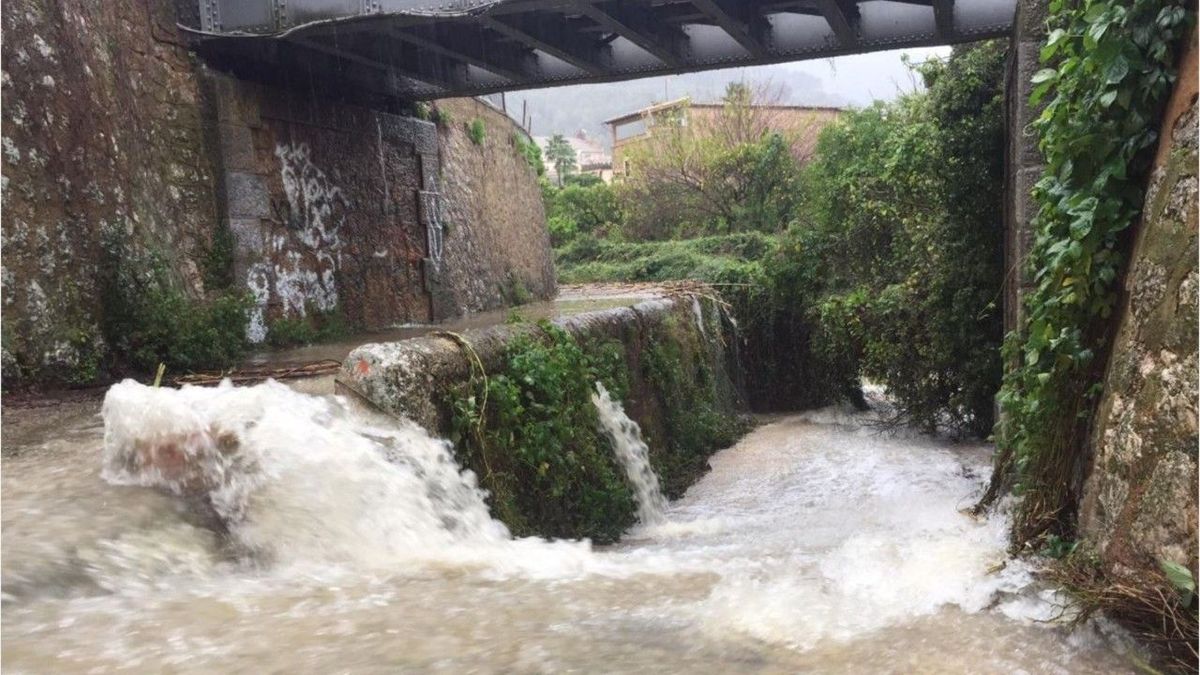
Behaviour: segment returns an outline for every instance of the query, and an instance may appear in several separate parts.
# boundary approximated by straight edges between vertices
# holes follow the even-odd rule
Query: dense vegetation
[[[110,375],[117,375],[124,366],[149,374],[161,363],[174,373],[233,365],[246,351],[245,330],[250,299],[246,293],[235,290],[226,268],[232,265],[219,251],[209,256],[206,274],[207,280],[223,284],[213,289],[208,298],[192,298],[184,294],[169,273],[166,262],[153,252],[137,252],[130,249],[122,233],[106,233],[100,275],[105,310],[101,327],[109,352],[108,361],[100,366]],[[96,371],[80,381],[94,381],[100,373]]]
[[[718,285],[733,305],[747,341],[746,355],[752,402],[762,408],[813,405],[854,393],[860,376],[884,382],[897,398],[903,418],[927,428],[942,427],[982,436],[992,429],[992,398],[999,384],[1001,320],[996,304],[1001,285],[1002,83],[1005,49],[999,42],[957,48],[949,59],[917,66],[927,90],[847,114],[823,131],[811,158],[794,151],[789,139],[744,111],[752,107],[743,87],[729,89],[725,114],[735,121],[719,125],[714,137],[669,134],[614,193],[614,207],[605,213],[604,225],[559,226],[558,262],[565,281],[699,278]],[[571,219],[571,212],[553,206],[550,211]],[[719,210],[708,205],[712,200],[728,204]]]
[[[585,350],[561,329],[544,324],[545,340],[530,335],[514,341],[508,351],[504,371],[480,375],[461,391],[454,392],[449,405],[453,412],[451,439],[457,444],[463,464],[475,468],[491,496],[492,510],[515,534],[560,537],[591,537],[598,541],[613,541],[634,522],[634,499],[606,438],[600,431],[591,398],[594,382],[601,381],[615,397],[623,397],[628,387],[618,363],[620,345]]]

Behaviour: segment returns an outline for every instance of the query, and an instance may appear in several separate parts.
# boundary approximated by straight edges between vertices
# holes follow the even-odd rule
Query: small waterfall
[[[644,525],[660,523],[665,520],[666,499],[661,491],[658,478],[649,462],[648,447],[642,439],[640,429],[636,423],[628,417],[618,401],[613,400],[606,388],[598,381],[592,400],[597,409],[602,427],[610,438],[615,452],[634,488],[640,522]]]
[[[211,510],[222,523],[235,547],[257,561],[280,565],[327,565],[331,563],[396,571],[431,563],[476,565],[495,569],[554,574],[586,564],[590,554],[585,544],[512,538],[504,525],[491,517],[474,474],[457,466],[448,442],[434,438],[414,423],[368,417],[339,398],[304,395],[276,382],[237,388],[227,382],[216,388],[152,388],[127,380],[110,388],[104,403],[105,440],[103,477],[111,483],[159,488]]]

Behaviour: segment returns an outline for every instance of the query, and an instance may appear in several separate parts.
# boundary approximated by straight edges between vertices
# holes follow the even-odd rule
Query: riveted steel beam
[[[954,29],[954,0],[933,0],[932,4],[934,13],[935,25],[937,35],[942,36],[948,36],[952,34]]]
[[[857,7],[852,3],[847,4],[841,0],[817,0],[817,5],[840,44],[845,47],[852,47],[858,43],[857,18]]]
[[[550,55],[592,75],[603,76],[612,73],[608,64],[611,60],[607,47],[598,45],[595,37],[583,35],[573,30],[563,21],[551,20],[545,15],[539,17],[529,16],[497,17],[482,15],[477,19],[481,25],[510,39]]]
[[[687,37],[676,28],[665,26],[656,28],[644,3],[636,3],[619,0],[594,3],[588,0],[576,0],[570,5],[581,14],[607,30],[628,40],[641,49],[649,53],[670,68],[679,68],[685,59]]]
[[[452,27],[448,26],[440,30],[434,26],[417,26],[406,28],[394,28],[391,34],[401,40],[431,53],[486,70],[512,81],[535,79],[539,76],[531,54],[522,54],[513,49],[497,44],[489,45],[481,39],[479,26],[460,24]],[[466,35],[472,31],[476,35]]]
[[[756,13],[755,3],[735,0],[692,0],[692,5],[709,18],[739,44],[750,55],[756,57],[765,57],[769,51],[768,47],[770,26],[768,21]]]

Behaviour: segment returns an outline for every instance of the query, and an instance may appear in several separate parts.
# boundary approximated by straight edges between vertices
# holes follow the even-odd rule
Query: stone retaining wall
[[[622,402],[628,415],[640,425],[650,448],[652,463],[674,442],[676,452],[693,450],[676,446],[687,436],[680,428],[691,417],[712,414],[737,425],[745,409],[744,398],[736,386],[732,325],[711,301],[695,296],[646,300],[628,307],[591,312],[553,321],[585,347],[615,340],[623,346],[623,363],[629,379],[629,396]],[[411,419],[437,435],[449,436],[452,411],[447,396],[479,375],[480,365],[485,373],[503,372],[508,347],[520,336],[538,335],[543,330],[534,324],[520,323],[468,331],[460,335],[443,334],[402,341],[361,346],[348,355],[336,382],[339,392],[359,396],[383,411]],[[652,371],[650,350],[669,348],[679,359],[682,382],[671,383]],[[678,494],[700,474],[663,478],[668,493]],[[701,409],[678,409],[685,400],[702,401]],[[697,438],[686,442],[706,443],[711,439]],[[690,389],[693,397],[678,395]],[[717,448],[704,447],[705,455]]]
[[[1080,509],[1080,534],[1097,549],[1108,573],[1118,577],[1140,568],[1155,570],[1162,559],[1186,566],[1197,575],[1197,392],[1200,388],[1197,366],[1198,300],[1197,177],[1197,52],[1194,34],[1179,74],[1177,87],[1164,118],[1156,166],[1151,177],[1118,312],[1119,322],[1108,366],[1092,442],[1094,454]]]
[[[3,12],[3,229],[3,372],[6,383],[88,384],[102,378],[113,363],[106,333],[106,270],[123,261],[136,269],[157,260],[183,295],[198,303],[228,288],[254,296],[246,333],[252,342],[262,341],[274,321],[338,312],[350,328],[373,329],[405,322],[438,320],[555,294],[552,259],[536,177],[514,145],[518,126],[500,112],[472,99],[439,102],[453,121],[442,126],[406,115],[397,102],[348,102],[336,92],[315,91],[307,81],[267,87],[215,71],[193,53],[179,23],[196,4],[155,0],[11,0]],[[464,124],[480,118],[488,131],[480,145],[468,140]]]

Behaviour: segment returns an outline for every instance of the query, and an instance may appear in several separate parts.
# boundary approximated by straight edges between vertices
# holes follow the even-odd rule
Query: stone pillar
[[[1025,265],[1034,239],[1032,221],[1038,210],[1030,193],[1044,171],[1044,160],[1038,148],[1038,139],[1030,124],[1041,114],[1042,106],[1031,106],[1028,99],[1032,89],[1031,78],[1040,68],[1039,53],[1046,36],[1046,0],[1018,0],[1006,86],[1007,148],[1005,179],[1005,266],[1006,272],[1004,302],[1005,331],[1019,329],[1023,321],[1022,299],[1032,290],[1032,279]]]

